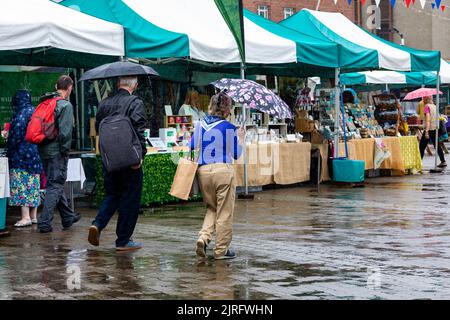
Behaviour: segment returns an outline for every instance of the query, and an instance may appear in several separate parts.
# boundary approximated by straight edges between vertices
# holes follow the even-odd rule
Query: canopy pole
[[[438,139],[439,125],[440,111],[439,107],[440,103],[440,97],[439,93],[440,89],[440,79],[439,70],[437,71],[436,90],[436,124],[435,143],[435,171],[439,170],[438,169],[438,152],[439,144],[438,146],[439,141]]]
[[[386,83],[386,87],[385,88],[387,93],[389,93],[389,85],[390,84]]]
[[[340,77],[339,79],[340,73],[340,68],[336,68],[335,71],[335,118],[334,139],[334,153],[333,157],[338,159],[339,152],[338,147],[339,149],[339,129],[340,99]]]
[[[244,181],[245,195],[248,195],[248,180],[247,161],[246,142],[244,138],[243,150],[244,164]],[[241,79],[245,79],[245,67],[244,62],[241,62],[240,67],[240,71]],[[246,114],[246,108],[244,104],[242,109],[243,111],[243,128],[246,129],[246,123],[247,119]]]
[[[85,144],[85,136],[86,138],[85,129],[85,93],[84,82],[83,82],[79,85],[81,85],[81,146],[84,150]],[[84,74],[84,70],[82,67],[80,74],[82,77]]]
[[[80,150],[80,125],[79,112],[80,108],[79,101],[79,95],[80,95],[78,83],[78,71],[77,69],[73,69],[74,76],[75,90],[75,97],[76,109],[74,109],[75,120],[76,124],[76,141],[77,149]]]

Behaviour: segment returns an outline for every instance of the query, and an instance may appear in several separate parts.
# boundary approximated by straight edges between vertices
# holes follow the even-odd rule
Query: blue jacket
[[[7,153],[9,160],[9,167],[13,169],[21,169],[26,171],[30,174],[41,174],[42,170],[42,165],[38,150],[37,145],[28,143],[25,139],[26,132],[28,124],[34,111],[34,108],[31,103],[31,95],[25,90],[18,90],[12,101],[13,110],[13,114],[7,142]]]
[[[242,149],[238,142],[237,131],[235,126],[229,122],[218,117],[212,116],[208,116],[198,123],[190,142],[190,150],[201,149],[201,151],[198,162],[201,165],[216,163],[232,163],[234,159],[238,159],[242,153]],[[201,138],[201,147],[200,144],[200,136]]]

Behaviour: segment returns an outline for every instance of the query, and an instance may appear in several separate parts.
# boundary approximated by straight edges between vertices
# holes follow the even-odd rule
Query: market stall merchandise
[[[376,119],[383,129],[386,136],[396,136],[398,131],[398,127],[401,117],[402,117],[400,105],[395,95],[385,93],[387,94],[375,95],[373,97],[373,104],[375,108],[375,117]]]

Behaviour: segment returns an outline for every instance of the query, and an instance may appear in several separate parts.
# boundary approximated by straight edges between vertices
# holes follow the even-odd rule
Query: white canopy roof
[[[118,25],[75,11],[48,0],[0,0],[0,51],[48,47],[85,53],[115,56],[124,56],[124,45],[123,28]]]

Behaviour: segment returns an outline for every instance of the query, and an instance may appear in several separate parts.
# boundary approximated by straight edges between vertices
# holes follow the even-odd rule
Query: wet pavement
[[[324,185],[319,188],[308,186],[271,190],[258,193],[254,201],[238,201],[236,206],[233,245],[239,257],[228,261],[213,261],[211,248],[206,261],[198,261],[195,255],[195,242],[205,210],[200,202],[146,210],[144,215],[140,217],[134,239],[145,244],[144,249],[134,253],[116,253],[114,249],[115,219],[103,233],[100,248],[92,247],[87,242],[87,229],[96,211],[80,207],[83,219],[70,230],[60,232],[59,225],[52,234],[38,234],[35,229],[14,230],[9,238],[0,238],[0,299],[446,299],[450,297],[450,226],[449,207],[450,169],[446,173],[367,179],[364,187],[358,188]],[[8,225],[12,225],[17,217],[9,215]],[[56,216],[55,227],[60,222]]]

